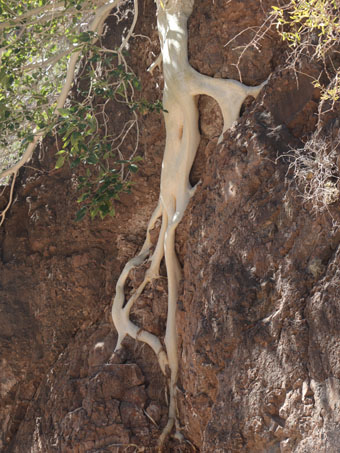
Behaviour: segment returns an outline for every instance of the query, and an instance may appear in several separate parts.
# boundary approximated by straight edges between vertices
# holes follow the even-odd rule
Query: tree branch
[[[26,71],[24,72],[29,72],[35,69],[45,67],[43,66],[48,66],[56,64],[56,63],[64,57],[71,53],[76,49],[80,47],[78,46],[73,47],[75,48],[68,48],[64,51],[60,52],[45,60],[22,67],[21,70]]]
[[[3,210],[0,215],[1,220],[0,222],[0,226],[2,225],[5,219],[6,214],[12,203],[13,197],[14,188],[17,174],[17,172],[16,171],[13,175],[13,178],[11,182],[10,195],[9,200],[6,206]]]
[[[81,49],[71,55],[68,66],[65,82],[58,99],[55,114],[59,116],[59,109],[63,107],[73,83],[76,65],[81,52]],[[20,160],[14,165],[0,173],[0,179],[4,178],[13,174],[16,175],[20,168],[31,159],[37,143],[43,138],[44,132],[41,131],[35,134],[31,143],[29,144]],[[89,31],[97,32],[101,34],[104,23],[113,8],[117,6],[117,5],[124,0],[112,0],[97,9],[96,13],[89,27]],[[6,214],[12,202],[12,195],[10,197],[9,203],[1,214],[2,218],[0,226],[3,222]],[[14,185],[12,181],[11,193],[13,193]],[[56,5],[49,5],[49,9],[54,6]],[[97,39],[96,37],[93,42]]]
[[[52,10],[55,8],[56,10],[60,8],[64,7],[64,2],[60,2],[56,3],[52,2],[51,4],[47,4],[41,7],[35,8],[24,13],[23,14],[16,17],[5,22],[0,23],[0,31],[6,28],[9,28],[18,23],[21,23],[23,20],[39,14],[42,13]]]

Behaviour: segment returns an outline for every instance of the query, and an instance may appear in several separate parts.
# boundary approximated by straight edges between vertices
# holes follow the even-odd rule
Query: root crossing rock
[[[241,106],[248,95],[256,97],[264,84],[254,87],[248,87],[237,81],[212,78],[199,73],[192,68],[188,61],[187,42],[188,38],[187,21],[193,9],[194,0],[157,0],[157,21],[161,47],[161,55],[163,64],[164,84],[163,102],[166,131],[166,141],[162,167],[159,201],[149,223],[144,244],[140,253],[126,264],[116,286],[116,294],[113,301],[112,318],[118,333],[118,339],[116,350],[120,349],[122,341],[126,335],[146,343],[154,350],[163,373],[169,377],[169,420],[160,438],[160,446],[171,431],[176,421],[176,386],[178,371],[177,336],[176,329],[176,310],[181,269],[175,251],[175,231],[184,214],[189,201],[195,191],[195,187],[190,186],[189,175],[200,140],[198,125],[198,116],[197,99],[199,95],[208,95],[215,99],[219,105],[223,114],[224,124],[222,135],[238,119]],[[131,308],[148,283],[159,276],[159,266],[164,256],[168,281],[168,309],[166,330],[164,339],[165,349],[159,338],[133,323],[129,317]],[[151,263],[143,281],[129,300],[125,301],[124,288],[127,277],[132,269],[141,264],[148,259]],[[150,231],[159,217],[163,220],[155,251],[151,254]]]

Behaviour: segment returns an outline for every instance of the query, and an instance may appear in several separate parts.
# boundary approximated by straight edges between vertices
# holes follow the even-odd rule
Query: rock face
[[[316,212],[303,199],[290,165],[289,149],[301,147],[301,141],[314,130],[319,97],[307,77],[300,76],[298,85],[292,72],[282,70],[285,53],[279,38],[269,32],[262,42],[261,53],[249,46],[238,65],[245,84],[258,85],[270,75],[269,83],[256,101],[246,102],[240,120],[225,135],[222,143],[216,146],[221,127],[221,115],[211,98],[199,98],[202,139],[192,173],[192,182],[202,181],[176,234],[178,254],[184,269],[177,323],[180,342],[179,417],[187,443],[169,442],[165,451],[193,451],[192,445],[203,452],[286,453],[338,452],[340,414],[340,304],[340,235],[336,224],[340,221],[340,205],[337,200],[322,212]],[[54,143],[45,143],[45,154],[21,174],[14,204],[0,234],[1,251],[0,274],[0,394],[1,452],[111,452],[154,451],[158,436],[166,421],[167,412],[164,380],[151,350],[127,338],[123,354],[113,355],[116,336],[109,316],[115,281],[128,258],[132,257],[143,242],[146,225],[157,200],[164,135],[161,115],[151,114],[141,118],[141,153],[145,156],[131,194],[121,197],[114,220],[74,223],[77,196],[69,169],[54,171]],[[198,0],[189,23],[189,47],[191,64],[202,73],[216,77],[239,78],[237,65],[243,46],[252,38],[251,28],[261,25],[271,2],[244,1]],[[151,100],[162,82],[160,72],[145,73],[158,49],[153,1],[140,1],[139,35],[149,35],[151,42],[137,37],[130,59],[144,86],[143,96]],[[158,335],[164,331],[166,311],[166,279],[160,279],[147,288],[133,310],[134,320]],[[324,121],[332,134],[339,134],[335,111]],[[114,124],[118,131],[126,113],[117,109]],[[130,291],[139,284],[138,269],[131,277]],[[306,65],[303,72],[313,74],[316,68]]]

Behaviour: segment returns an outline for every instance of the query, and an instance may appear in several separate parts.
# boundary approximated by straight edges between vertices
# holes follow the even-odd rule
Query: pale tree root
[[[216,100],[222,112],[224,123],[221,140],[225,131],[237,120],[243,101],[250,95],[256,98],[266,82],[256,87],[248,87],[237,81],[211,78],[200,74],[189,65],[187,51],[187,20],[192,10],[193,0],[168,0],[164,2],[159,1],[157,15],[163,65],[164,83],[163,105],[165,110],[166,141],[162,166],[159,203],[149,223],[145,243],[140,253],[128,262],[118,280],[112,310],[112,318],[118,333],[117,350],[121,347],[122,340],[127,335],[149,344],[156,354],[162,371],[167,376],[167,366],[171,372],[168,377],[169,395],[169,408],[168,421],[159,439],[158,445],[160,449],[176,423],[177,416],[176,397],[176,386],[178,374],[178,362],[176,320],[176,312],[179,282],[181,278],[181,270],[175,251],[175,230],[183,216],[188,203],[196,188],[190,186],[189,175],[200,140],[197,102],[198,96],[202,94],[210,96]],[[133,304],[150,281],[158,276],[160,262],[164,255],[168,281],[168,307],[166,329],[164,340],[166,351],[157,337],[141,329],[130,321],[129,314]],[[162,224],[155,250],[150,258],[151,264],[143,281],[125,305],[124,286],[130,270],[141,264],[149,257],[150,245],[150,232],[157,218],[162,216]],[[181,433],[176,433],[177,438],[181,437]]]
[[[156,354],[161,369],[164,375],[167,375],[168,359],[163,347],[158,337],[142,329],[133,323],[129,317],[131,308],[142,292],[147,284],[159,277],[159,269],[161,261],[163,257],[163,247],[161,247],[161,242],[159,239],[151,259],[151,264],[145,275],[144,279],[126,303],[125,300],[124,287],[130,271],[140,265],[147,260],[150,254],[151,245],[150,232],[154,227],[156,221],[162,214],[162,208],[159,202],[150,220],[147,230],[146,239],[140,253],[126,264],[116,284],[116,293],[113,301],[112,310],[112,318],[118,334],[118,338],[115,350],[116,353],[122,346],[122,342],[127,334],[135,339],[143,342],[149,345]],[[159,238],[164,237],[165,233],[164,215]]]
[[[247,87],[237,82],[212,79],[207,77],[194,82],[182,95],[176,98],[166,91],[164,95],[164,107],[169,113],[165,114],[166,134],[166,141],[161,182],[160,199],[147,228],[146,239],[140,253],[126,264],[121,275],[118,280],[112,310],[112,318],[118,333],[116,351],[121,348],[124,337],[128,335],[147,344],[152,348],[156,355],[163,374],[167,377],[170,368],[170,377],[168,381],[169,393],[169,408],[168,421],[160,436],[158,444],[160,449],[171,432],[177,420],[176,391],[176,386],[178,374],[178,362],[176,320],[176,312],[179,282],[181,278],[181,270],[175,251],[175,234],[176,228],[182,218],[190,198],[194,195],[197,186],[191,187],[189,181],[189,175],[199,142],[198,121],[198,112],[196,98],[197,94],[208,94],[217,101],[222,111],[224,120],[228,127],[223,129],[225,131],[237,118],[242,104],[248,95],[256,97],[262,88],[264,84],[257,87]],[[164,255],[168,281],[168,308],[166,330],[164,341],[166,353],[158,337],[140,328],[129,320],[130,310],[148,283],[159,277],[159,266]],[[125,304],[124,288],[126,280],[130,271],[148,260],[152,262],[145,274],[145,278]],[[149,256],[151,247],[150,232],[159,217],[162,217],[162,223],[156,247],[152,256]],[[231,109],[225,98],[233,94],[235,111]],[[199,86],[202,81],[204,86]],[[182,436],[177,432],[178,437]]]

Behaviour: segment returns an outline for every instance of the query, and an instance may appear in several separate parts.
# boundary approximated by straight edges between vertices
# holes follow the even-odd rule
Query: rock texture
[[[66,166],[60,170],[54,170],[56,149],[53,141],[47,142],[18,180],[15,200],[1,233],[0,292],[0,356],[1,364],[0,389],[1,395],[0,416],[1,430],[0,451],[24,453],[31,452],[135,451],[135,445],[153,446],[157,440],[161,426],[167,422],[167,411],[164,389],[165,383],[152,354],[147,348],[127,342],[124,356],[112,356],[116,338],[110,318],[111,301],[117,277],[128,258],[135,254],[143,241],[146,225],[157,201],[164,135],[161,114],[150,114],[141,119],[140,152],[144,157],[143,166],[135,178],[132,193],[123,195],[117,205],[117,216],[112,220],[75,223],[75,214],[78,209],[74,178]],[[130,62],[140,74],[144,88],[143,96],[150,101],[156,100],[161,94],[155,88],[155,82],[146,71],[152,60],[151,45],[145,50],[145,38],[138,38]],[[144,35],[150,31],[155,17],[155,7],[151,0],[140,12],[143,17],[138,32]],[[125,108],[115,105],[112,109],[111,128],[118,132],[126,120],[128,114]],[[105,43],[113,48],[125,25],[122,21],[117,27],[112,17]],[[162,329],[166,307],[166,296],[163,304],[157,306],[158,317],[154,329]],[[155,50],[158,44],[155,30],[152,37]],[[127,146],[132,146],[135,136],[128,137]],[[155,290],[165,291],[161,281]],[[131,279],[131,291],[138,276]],[[144,304],[149,300],[145,293]]]
[[[333,227],[330,215],[316,216],[303,204],[291,180],[284,184],[288,166],[278,156],[287,152],[286,144],[295,142],[287,128],[276,123],[270,112],[270,102],[264,97],[262,104],[245,113],[237,127],[227,133],[224,142],[213,156],[209,157],[203,182],[180,233],[185,238],[183,258],[185,274],[189,277],[184,281],[181,312],[183,412],[190,434],[204,451],[287,452],[337,451],[338,393],[339,302],[338,287],[339,233]],[[333,218],[339,219],[338,205],[332,208]],[[200,411],[202,404],[209,407],[209,411]],[[287,99],[283,93],[282,104]]]
[[[216,77],[239,78],[237,63],[244,83],[255,86],[270,76],[269,82],[257,101],[245,102],[241,118],[216,146],[221,127],[220,111],[209,97],[199,98],[202,139],[192,173],[192,182],[202,181],[177,232],[177,250],[184,269],[178,315],[180,346],[179,416],[187,442],[170,441],[165,451],[239,452],[250,453],[335,453],[339,452],[340,366],[340,308],[339,304],[340,264],[339,202],[328,205],[328,210],[318,213],[305,203],[290,167],[289,149],[301,147],[301,141],[314,130],[319,96],[306,77],[300,77],[298,85],[292,73],[283,69],[285,48],[272,32],[263,39],[261,53],[250,46],[239,61],[243,46],[252,38],[252,28],[261,25],[270,6],[270,1],[197,0],[189,25],[189,51],[192,65],[202,73]],[[127,259],[135,254],[143,241],[146,224],[158,198],[159,173],[164,142],[162,115],[154,114],[141,118],[141,153],[145,156],[131,194],[125,194],[117,205],[117,216],[112,220],[74,224],[77,197],[69,169],[54,171],[54,144],[46,142],[40,156],[20,175],[15,202],[0,234],[1,251],[0,274],[0,357],[1,431],[0,452],[15,453],[155,451],[157,438],[166,421],[165,383],[151,350],[128,339],[121,356],[113,355],[116,336],[109,316],[115,281]],[[153,1],[140,1],[139,33],[151,38],[136,37],[129,61],[142,80],[144,97],[150,100],[158,95],[162,80],[157,69],[152,77],[145,72],[158,50]],[[166,310],[166,280],[161,278],[146,290],[133,310],[134,319],[156,334],[163,332]],[[339,134],[336,111],[324,120],[333,134]],[[119,128],[127,113],[116,108],[112,127]],[[137,269],[131,277],[129,291],[138,285],[141,275]],[[113,20],[107,40],[115,40]],[[313,74],[316,68],[306,65],[304,72]]]

